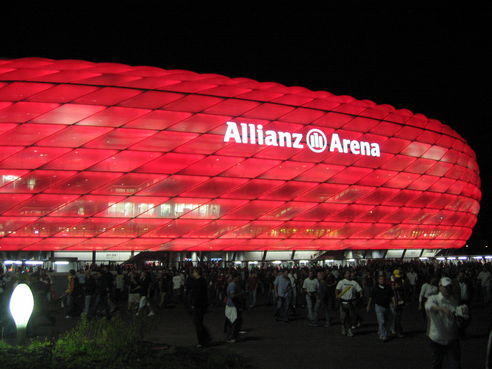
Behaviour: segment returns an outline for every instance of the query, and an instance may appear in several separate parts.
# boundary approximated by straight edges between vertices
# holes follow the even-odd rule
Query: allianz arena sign
[[[474,152],[458,133],[434,119],[403,109],[325,92],[212,74],[199,74],[187,71],[72,60],[27,58],[0,61],[0,250],[159,250],[182,251],[381,249],[404,248],[455,248],[465,245],[476,222],[481,196],[479,170]]]
[[[305,145],[301,142],[304,140],[302,133],[293,133],[270,130],[263,131],[263,125],[258,125],[242,123],[238,124],[234,122],[227,122],[227,129],[224,138],[224,142],[228,142],[232,140],[237,143],[254,144],[270,146],[287,147],[292,147],[298,149],[303,149]],[[331,137],[331,142],[329,146],[329,152],[337,151],[341,153],[351,153],[357,155],[380,156],[380,151],[379,144],[347,139],[341,139],[337,133],[333,133]],[[307,134],[305,141],[310,150],[316,153],[322,152],[328,148],[326,135],[320,129],[310,129]]]

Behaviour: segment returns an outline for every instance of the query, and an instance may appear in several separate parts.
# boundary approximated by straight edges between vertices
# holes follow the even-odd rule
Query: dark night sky
[[[274,81],[290,86],[294,85],[367,99],[424,114],[451,126],[462,135],[476,152],[481,170],[483,196],[481,214],[470,243],[474,249],[492,240],[492,228],[488,224],[492,214],[492,201],[487,190],[491,183],[489,159],[492,151],[489,135],[491,97],[490,87],[492,59],[492,43],[488,36],[492,15],[491,7],[468,9],[433,6],[400,10],[368,8],[316,8],[305,6],[288,7],[287,3],[280,3],[285,8],[276,13],[250,2],[236,2],[220,9],[196,9],[193,2],[182,1],[175,7],[158,8],[138,6],[124,8],[124,1],[116,9],[104,10],[96,7],[47,9],[45,4],[31,6],[26,10],[26,4],[3,9],[2,18],[11,20],[1,25],[0,57],[9,58],[35,56],[63,59],[80,59],[98,62],[116,62],[134,65],[149,65],[170,69],[185,69],[203,73],[216,73],[234,77],[246,77],[261,81]]]

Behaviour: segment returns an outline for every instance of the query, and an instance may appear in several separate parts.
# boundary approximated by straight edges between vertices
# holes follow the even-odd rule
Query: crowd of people
[[[272,306],[272,317],[282,323],[288,323],[304,314],[309,326],[332,327],[338,320],[341,326],[340,333],[349,337],[356,335],[361,323],[361,309],[375,312],[378,324],[378,337],[382,342],[405,336],[404,322],[405,310],[416,305],[422,312],[423,319],[428,321],[428,332],[436,368],[440,368],[445,356],[450,361],[459,362],[459,340],[464,333],[471,303],[489,304],[491,300],[492,276],[490,263],[474,262],[446,263],[417,261],[407,262],[384,260],[373,260],[361,265],[348,267],[336,266],[319,266],[283,268],[272,266],[253,268],[221,267],[213,264],[185,265],[180,268],[150,267],[141,270],[128,265],[110,271],[108,266],[91,267],[78,271],[72,270],[68,273],[65,292],[60,296],[56,295],[50,275],[42,270],[31,273],[3,273],[0,268],[0,308],[5,311],[7,297],[15,284],[25,282],[31,286],[38,307],[37,313],[51,319],[47,304],[58,300],[65,311],[66,318],[74,318],[83,315],[90,319],[101,317],[110,318],[115,310],[123,308],[136,315],[152,316],[159,310],[182,304],[190,311],[196,330],[199,347],[209,345],[212,340],[203,320],[210,305],[224,307],[226,342],[234,343],[239,339],[242,328],[243,313],[261,303]]]

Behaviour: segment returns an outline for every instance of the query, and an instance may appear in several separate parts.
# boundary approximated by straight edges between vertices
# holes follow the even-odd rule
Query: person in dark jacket
[[[80,287],[78,278],[77,278],[75,270],[71,269],[69,272],[67,279],[67,288],[65,292],[67,311],[66,318],[69,318],[77,316],[79,312],[78,309],[79,307],[77,303],[80,295]]]
[[[190,305],[194,324],[198,341],[197,347],[209,346],[211,339],[209,331],[203,322],[205,313],[207,312],[208,302],[208,298],[207,283],[205,279],[202,275],[202,272],[200,268],[193,268],[192,277],[188,283],[189,291]]]
[[[139,307],[136,315],[140,315],[146,306],[150,312],[146,315],[150,317],[156,314],[155,313],[151,305],[149,300],[151,296],[151,292],[152,282],[150,275],[147,271],[143,271],[140,276],[139,282],[139,292],[140,294]]]
[[[109,305],[108,302],[109,294],[111,286],[110,283],[110,279],[105,275],[105,271],[98,270],[96,271],[95,288],[94,295],[95,297],[93,305],[91,302],[91,311],[89,315],[90,317],[94,317],[98,315],[106,316],[107,320],[111,318]]]
[[[378,326],[378,333],[379,339],[385,342],[388,340],[388,324],[390,321],[390,317],[391,313],[390,306],[395,304],[395,300],[393,290],[390,286],[386,284],[386,280],[384,274],[379,274],[377,284],[373,288],[367,304],[367,312],[369,312],[373,302],[374,304]]]
[[[85,275],[85,281],[83,289],[84,295],[84,308],[82,313],[89,317],[92,311],[90,307],[94,304],[96,291],[96,279],[93,272],[86,270]]]
[[[29,284],[33,295],[35,308],[32,315],[33,320],[37,320],[39,324],[43,324],[42,321],[48,321],[53,326],[55,322],[55,318],[50,314],[48,307],[48,302],[46,297],[49,290],[49,287],[44,283],[40,281],[40,276],[38,272],[36,272],[31,275]]]

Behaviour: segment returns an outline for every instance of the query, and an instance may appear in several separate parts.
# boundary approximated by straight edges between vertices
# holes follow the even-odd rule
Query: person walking
[[[292,292],[292,286],[290,278],[288,276],[288,271],[285,269],[280,272],[274,282],[275,294],[277,296],[276,307],[276,311],[275,316],[277,321],[288,322],[289,320],[288,315],[288,311],[290,303]]]
[[[183,277],[181,273],[176,272],[173,277],[172,279],[173,291],[173,295],[174,303],[176,304],[183,301],[183,297],[182,294],[184,286],[184,281]]]
[[[391,281],[391,287],[393,291],[394,299],[394,304],[391,305],[392,317],[391,334],[400,338],[404,338],[403,328],[402,324],[404,307],[406,303],[406,295],[404,287],[404,283],[400,269],[395,269],[392,276]]]
[[[406,277],[408,281],[408,296],[410,300],[410,301],[414,301],[416,296],[417,285],[418,277],[417,273],[415,272],[413,268],[412,268],[406,273]]]
[[[48,290],[47,285],[40,281],[40,272],[35,272],[30,275],[29,281],[29,285],[31,289],[33,296],[35,309],[34,309],[31,317],[31,321],[35,324],[44,324],[44,322],[48,322],[53,326],[55,322],[55,318],[50,314],[48,307],[48,302],[46,296]]]
[[[265,279],[265,288],[267,295],[267,305],[271,305],[273,304],[275,305],[277,300],[277,296],[275,292],[275,279],[276,281],[278,277],[277,273],[278,274],[276,269],[274,269],[272,273],[268,273]]]
[[[327,282],[325,278],[326,277],[325,272],[317,272],[317,278],[319,282],[319,308],[318,315],[319,313],[318,319],[321,315],[323,320],[323,317],[325,322],[323,327],[330,327],[329,299],[329,291]]]
[[[47,302],[49,303],[54,300],[55,300],[55,293],[53,285],[53,282],[49,274],[44,269],[40,271],[40,281],[44,284],[46,285],[47,294],[46,295]]]
[[[327,303],[330,311],[336,311],[336,289],[337,281],[333,273],[332,272],[328,272],[326,276],[325,280],[327,284]]]
[[[297,276],[295,272],[294,271],[290,271],[286,274],[290,280],[291,284],[291,292],[289,295],[289,309],[295,317],[297,314],[297,299],[298,295],[297,290],[298,287],[297,282]]]
[[[91,312],[91,307],[94,303],[96,291],[96,280],[92,272],[88,268],[85,272],[86,276],[83,290],[84,296],[84,303],[83,314],[88,318]]]
[[[391,320],[390,319],[390,305],[395,303],[393,291],[386,283],[386,279],[384,274],[379,274],[376,286],[373,287],[372,292],[368,300],[367,308],[367,312],[369,312],[373,301],[378,325],[378,335],[380,340],[387,343],[388,337],[388,326]]]
[[[436,277],[430,276],[427,281],[422,285],[419,296],[419,307],[418,309],[423,312],[424,321],[428,320],[427,319],[427,315],[425,311],[425,304],[429,297],[433,295],[435,295],[439,292],[438,287],[438,280]]]
[[[138,309],[139,302],[140,298],[140,287],[138,282],[139,280],[138,275],[136,271],[132,271],[129,273],[128,288],[128,310],[130,311],[134,311]]]
[[[464,304],[468,305],[469,303],[470,298],[469,287],[467,281],[463,272],[459,272],[458,277],[457,275],[457,280],[460,292],[460,304]]]
[[[356,306],[357,298],[361,297],[362,289],[357,281],[353,280],[353,274],[351,271],[347,270],[344,275],[344,279],[339,281],[336,287],[336,298],[340,300],[340,318],[342,326],[341,334],[351,337],[354,335],[351,327],[356,325]]]
[[[105,270],[97,270],[95,276],[95,294],[94,303],[91,302],[91,306],[89,316],[90,318],[95,317],[100,315],[105,317],[108,321],[111,317],[109,302],[108,303],[111,286],[109,284],[109,279],[105,277]]]
[[[247,282],[248,305],[248,308],[251,309],[255,307],[256,303],[257,296],[258,282],[257,274],[253,271],[249,276]]]
[[[67,277],[67,288],[65,292],[66,300],[66,305],[67,309],[66,318],[76,317],[78,308],[77,303],[77,299],[80,292],[79,283],[75,270],[71,269]]]
[[[125,281],[125,277],[121,269],[118,269],[115,278],[115,299],[118,303],[119,302],[124,299]]]
[[[237,342],[242,323],[242,305],[243,293],[240,287],[240,275],[236,273],[231,276],[229,284],[227,285],[226,296],[225,316],[226,318],[225,325],[228,343],[233,343]]]
[[[483,268],[478,275],[477,278],[480,282],[481,293],[482,297],[482,301],[486,304],[490,302],[491,298],[492,276],[492,274],[487,266],[484,266]]]
[[[315,276],[314,271],[310,270],[308,276],[304,281],[302,287],[306,297],[307,316],[310,326],[317,326],[317,317],[319,309],[319,280]]]
[[[171,280],[167,272],[163,271],[161,271],[158,277],[157,285],[159,293],[159,305],[158,303],[159,308],[163,308],[168,306],[169,296]]]
[[[425,309],[428,315],[429,322],[427,334],[430,340],[430,346],[432,353],[432,369],[461,369],[460,331],[460,322],[465,321],[469,318],[467,305],[462,305],[458,306],[458,298],[453,295],[452,290],[452,280],[447,277],[442,277],[439,283],[439,293],[429,297],[425,305]],[[445,367],[442,364],[447,363]]]
[[[209,345],[211,341],[210,333],[203,321],[208,307],[208,296],[207,281],[203,277],[201,268],[194,268],[192,272],[192,279],[190,279],[188,287],[189,287],[190,306],[198,342],[197,347],[201,348]]]
[[[147,307],[149,311],[148,315],[149,317],[155,315],[154,311],[149,301],[151,293],[151,287],[152,283],[148,272],[147,271],[143,271],[140,276],[139,283],[139,291],[140,295],[139,306],[136,316],[140,315],[144,308]]]

